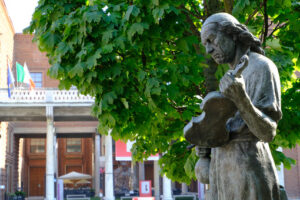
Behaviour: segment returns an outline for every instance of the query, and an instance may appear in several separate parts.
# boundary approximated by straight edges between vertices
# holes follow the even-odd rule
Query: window
[[[70,153],[81,152],[81,139],[79,138],[67,138],[67,152]]]
[[[42,86],[42,73],[40,72],[31,72],[30,74],[32,79],[35,84],[36,88],[41,88]]]
[[[44,153],[45,151],[45,139],[41,138],[37,138],[39,139],[31,139],[30,142],[30,153]]]

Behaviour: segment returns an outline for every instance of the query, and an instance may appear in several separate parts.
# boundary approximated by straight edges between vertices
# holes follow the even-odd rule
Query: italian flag
[[[25,62],[24,67],[17,62],[16,61],[17,77],[17,82],[19,82],[24,83],[29,85],[31,90],[36,87],[35,86],[35,85],[31,77],[27,66]]]
[[[17,82],[22,82],[22,84],[24,80],[24,76],[25,74],[23,66],[17,62],[16,63],[17,78]]]

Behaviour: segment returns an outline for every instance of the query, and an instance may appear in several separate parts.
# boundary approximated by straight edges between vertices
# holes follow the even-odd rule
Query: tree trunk
[[[224,4],[225,12],[230,13],[228,14],[232,14],[233,4],[234,3],[233,0],[224,0]]]
[[[218,64],[211,58],[207,60],[208,67],[204,69],[203,73],[204,73],[206,90],[207,93],[218,89],[218,81],[215,76],[215,72],[217,71]],[[205,12],[206,14],[205,19],[211,15],[218,12],[224,12],[223,7],[222,9],[222,4],[220,0],[204,0],[204,6]]]

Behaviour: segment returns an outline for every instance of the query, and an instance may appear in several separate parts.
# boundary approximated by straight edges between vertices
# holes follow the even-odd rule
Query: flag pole
[[[16,87],[18,90],[18,82],[17,69],[16,63],[15,62],[15,67],[16,81]],[[12,61],[12,63],[13,63],[13,62]]]
[[[16,66],[17,61],[15,64],[15,67],[16,71],[15,69],[16,73],[17,83],[17,88],[19,89],[18,75],[17,70],[17,64]]]
[[[16,70],[16,78],[17,82],[16,80],[17,86],[18,90],[19,89],[19,85],[18,76],[17,70],[18,72],[17,67],[17,60],[15,64],[15,70],[16,68],[15,72]]]
[[[13,68],[13,64],[11,60],[9,58],[7,54],[7,61],[8,67],[11,67],[11,69],[10,69],[13,75],[13,70],[12,72]],[[15,82],[14,84],[15,80],[13,83],[13,88],[15,88]]]

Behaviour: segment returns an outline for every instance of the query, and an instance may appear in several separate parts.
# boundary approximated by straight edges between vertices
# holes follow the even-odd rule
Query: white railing
[[[94,102],[94,98],[90,96],[86,96],[79,94],[78,90],[76,89],[65,90],[61,90],[54,88],[37,88],[33,90],[26,89],[22,88],[16,88],[11,90],[11,95],[10,99],[8,96],[8,92],[7,88],[0,88],[0,103],[92,103]]]

